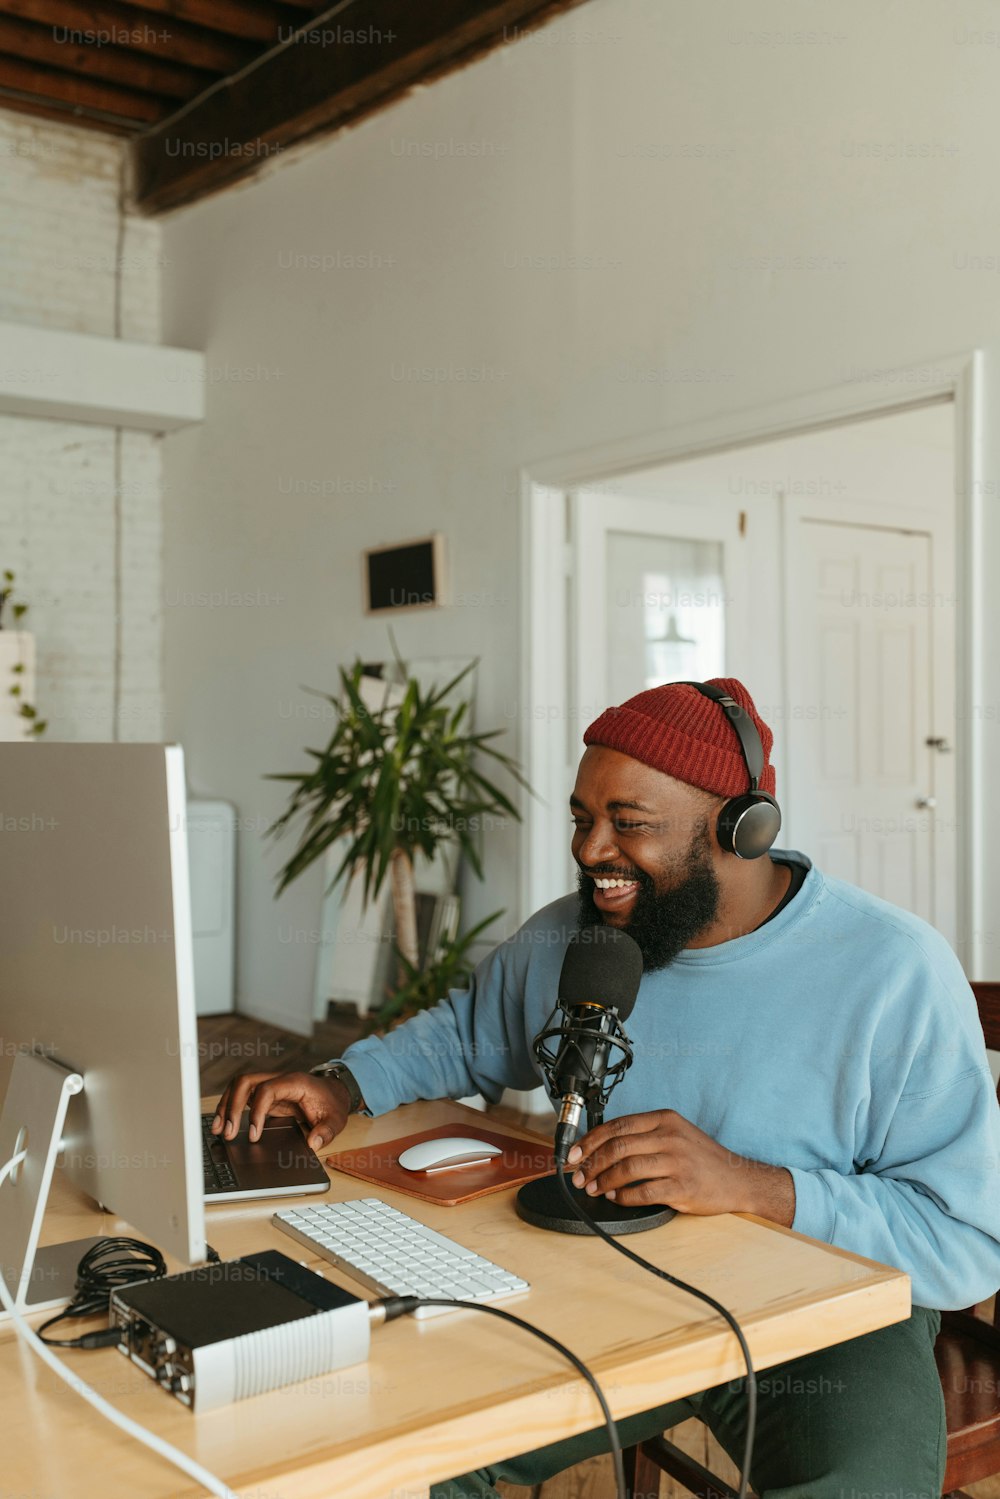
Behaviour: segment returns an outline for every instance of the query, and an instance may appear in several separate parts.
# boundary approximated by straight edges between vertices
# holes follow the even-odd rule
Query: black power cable
[[[627,1494],[621,1448],[616,1426],[603,1392],[596,1378],[584,1363],[560,1341],[521,1318],[498,1307],[477,1302],[431,1297],[402,1296],[382,1298],[370,1304],[373,1308],[383,1308],[386,1322],[413,1311],[419,1306],[444,1306],[482,1311],[528,1331],[564,1356],[590,1385],[600,1405],[607,1430],[614,1469],[618,1499],[626,1499]]]
[[[93,1349],[112,1345],[119,1340],[118,1328],[107,1328],[71,1339],[55,1339],[43,1336],[47,1329],[64,1320],[80,1318],[108,1312],[111,1295],[121,1286],[166,1275],[167,1267],[163,1256],[154,1246],[130,1237],[103,1237],[85,1253],[78,1265],[74,1298],[65,1308],[49,1319],[38,1330],[38,1337],[52,1347]]]
[[[53,1339],[44,1336],[46,1329],[61,1321],[108,1313],[112,1293],[121,1286],[161,1277],[167,1273],[167,1266],[161,1253],[153,1245],[125,1236],[100,1238],[78,1263],[74,1298],[64,1309],[41,1325],[37,1334],[46,1345],[61,1348],[94,1349],[113,1345],[119,1341],[119,1329],[109,1328],[70,1339]],[[210,1245],[206,1245],[206,1259],[212,1263],[221,1263],[219,1253]]]
[[[556,1173],[562,1194],[576,1216],[616,1250],[640,1266],[679,1289],[705,1302],[723,1317],[734,1333],[741,1347],[746,1367],[745,1389],[747,1396],[747,1425],[738,1499],[747,1499],[755,1434],[757,1406],[757,1386],[751,1355],[742,1330],[735,1317],[713,1297],[656,1266],[627,1247],[589,1217],[574,1199],[561,1164],[557,1160]]]
[[[162,1254],[153,1246],[139,1240],[122,1236],[102,1238],[80,1259],[73,1301],[37,1329],[40,1340],[57,1348],[96,1349],[119,1342],[119,1329],[111,1328],[63,1340],[44,1337],[46,1330],[59,1322],[107,1312],[111,1296],[118,1287],[164,1276],[168,1271]],[[560,1341],[506,1310],[485,1304],[446,1298],[407,1297],[383,1298],[371,1305],[383,1309],[386,1322],[414,1310],[420,1305],[435,1305],[482,1311],[521,1328],[540,1339],[567,1359],[592,1388],[604,1417],[619,1499],[627,1499],[622,1454],[616,1424],[598,1381],[585,1364]],[[649,1272],[708,1304],[725,1319],[739,1341],[747,1368],[746,1385],[748,1404],[747,1429],[739,1496],[746,1499],[755,1433],[757,1393],[751,1356],[743,1332],[733,1315],[710,1295],[669,1274],[620,1243],[584,1213],[572,1196],[563,1170],[556,1168],[561,1191],[576,1216],[615,1249]],[[210,1246],[206,1246],[206,1259],[219,1263],[219,1254]]]
[[[112,1292],[121,1286],[159,1277],[167,1273],[163,1255],[153,1246],[125,1236],[100,1239],[79,1262],[76,1284],[76,1295],[71,1303],[39,1328],[38,1335],[47,1345],[59,1348],[95,1349],[116,1344],[120,1338],[119,1328],[107,1328],[72,1339],[61,1340],[44,1337],[45,1330],[60,1321],[107,1313]],[[370,1304],[383,1310],[385,1322],[412,1311],[420,1305],[437,1305],[482,1311],[525,1329],[562,1354],[591,1386],[602,1410],[609,1437],[619,1499],[627,1499],[620,1444],[612,1414],[597,1379],[580,1359],[558,1340],[515,1315],[502,1309],[473,1302],[441,1298],[422,1298],[410,1296],[385,1298]],[[221,1263],[217,1251],[207,1244],[206,1257],[210,1262]]]
[[[58,1348],[96,1349],[116,1344],[120,1338],[119,1328],[106,1328],[70,1339],[56,1339],[43,1336],[47,1329],[62,1321],[107,1313],[111,1296],[118,1287],[164,1276],[168,1271],[162,1254],[152,1245],[125,1236],[102,1238],[79,1261],[73,1301],[38,1328],[38,1335],[45,1344]],[[528,1331],[566,1358],[591,1387],[600,1406],[606,1427],[615,1474],[618,1499],[626,1499],[623,1460],[616,1425],[599,1382],[582,1360],[557,1339],[514,1314],[498,1307],[448,1298],[410,1297],[386,1297],[370,1305],[383,1310],[385,1322],[415,1310],[420,1305],[435,1305],[482,1311]],[[205,1257],[211,1262],[220,1262],[219,1254],[208,1244]]]

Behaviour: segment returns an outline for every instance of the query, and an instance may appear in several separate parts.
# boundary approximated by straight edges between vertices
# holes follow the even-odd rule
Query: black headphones
[[[737,734],[751,785],[747,792],[729,799],[720,810],[716,830],[719,846],[739,858],[749,860],[761,857],[771,848],[781,827],[781,814],[776,798],[758,788],[758,782],[764,766],[764,751],[757,728],[751,716],[730,696],[722,690],[704,683],[694,681],[673,683],[668,685],[691,685],[704,696],[719,703]]]

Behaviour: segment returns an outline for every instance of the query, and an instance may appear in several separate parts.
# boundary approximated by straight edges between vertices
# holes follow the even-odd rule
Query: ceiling
[[[277,45],[284,35],[328,7],[323,0],[151,0],[140,3],[85,3],[81,0],[2,0],[0,7],[0,101],[4,106],[114,133],[137,134]]]
[[[326,133],[385,105],[415,84],[443,74],[584,0],[338,0],[115,0],[0,0],[0,107],[131,138],[133,206],[148,213],[182,204],[246,175],[293,142]]]

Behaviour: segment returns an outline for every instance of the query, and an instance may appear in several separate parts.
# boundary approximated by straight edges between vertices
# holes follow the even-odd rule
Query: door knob
[[[951,746],[945,737],[932,737],[925,738],[925,744],[929,747],[936,749],[940,753],[951,753]]]
[[[917,808],[924,809],[931,809],[936,808],[937,802],[936,797],[929,795],[917,797],[915,804]]]

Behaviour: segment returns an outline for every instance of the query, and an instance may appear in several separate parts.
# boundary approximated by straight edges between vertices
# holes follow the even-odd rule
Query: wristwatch
[[[371,1117],[371,1112],[366,1105],[356,1080],[345,1063],[336,1060],[318,1065],[310,1069],[311,1074],[325,1078],[335,1078],[343,1084],[349,1095],[351,1113],[361,1113]]]

